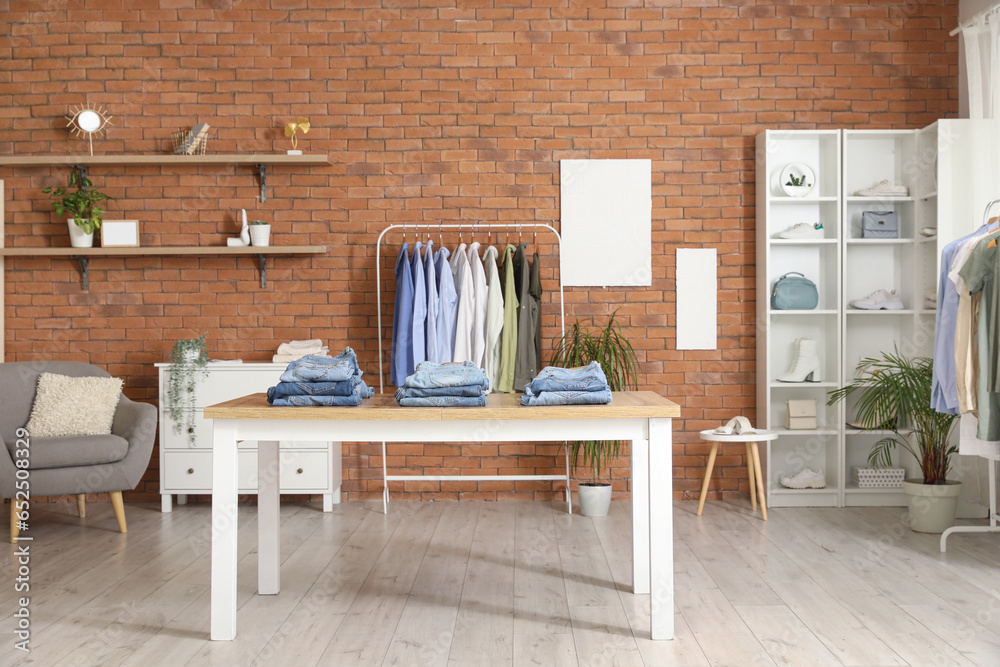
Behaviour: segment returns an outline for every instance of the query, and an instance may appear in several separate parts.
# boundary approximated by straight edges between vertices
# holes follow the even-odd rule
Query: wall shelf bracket
[[[257,163],[260,185],[260,199],[261,203],[266,202],[266,165],[263,163]]]
[[[266,254],[258,254],[257,257],[258,257],[260,273],[260,279],[261,287],[265,288],[267,284],[267,275]]]
[[[88,178],[89,166],[85,164],[80,164],[78,163],[73,165],[73,168],[78,172],[79,178],[79,185],[80,189],[86,189],[85,184]]]
[[[78,259],[80,265],[81,273],[82,288],[85,292],[89,290],[89,257],[83,256],[77,256],[76,259]]]

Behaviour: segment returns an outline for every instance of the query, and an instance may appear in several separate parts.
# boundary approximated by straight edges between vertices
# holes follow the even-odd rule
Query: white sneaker
[[[899,185],[891,184],[887,179],[883,179],[882,181],[868,188],[857,191],[854,196],[867,197],[883,197],[904,196],[908,196],[908,188],[903,185]]]
[[[814,471],[808,467],[804,468],[794,475],[788,476],[782,476],[779,481],[782,486],[793,489],[802,489],[813,488],[820,489],[826,487],[825,477],[822,471]]]
[[[806,223],[802,222],[794,225],[782,231],[775,234],[773,238],[786,239],[800,239],[823,238],[824,232],[822,223]]]
[[[937,233],[937,227],[924,227],[919,230],[920,235],[928,238],[935,237]]]
[[[864,310],[899,310],[904,308],[903,304],[895,290],[889,291],[879,289],[875,291],[864,298],[851,300],[849,304],[852,308]]]

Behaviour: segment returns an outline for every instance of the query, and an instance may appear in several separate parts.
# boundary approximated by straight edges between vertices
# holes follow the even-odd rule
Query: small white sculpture
[[[239,237],[234,237],[227,239],[227,245],[231,247],[235,247],[250,246],[250,241],[249,228],[245,209],[241,209],[242,213],[242,229]]]

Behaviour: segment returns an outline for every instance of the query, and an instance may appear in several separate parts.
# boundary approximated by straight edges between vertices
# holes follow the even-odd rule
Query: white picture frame
[[[137,220],[103,220],[101,228],[101,243],[102,247],[139,247],[139,232]]]

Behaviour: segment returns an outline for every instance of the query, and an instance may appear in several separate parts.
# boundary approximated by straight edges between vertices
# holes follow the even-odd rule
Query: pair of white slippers
[[[737,416],[730,420],[725,426],[721,426],[715,429],[715,434],[728,435],[754,434],[757,432],[752,426],[749,420],[745,417],[741,416]]]

